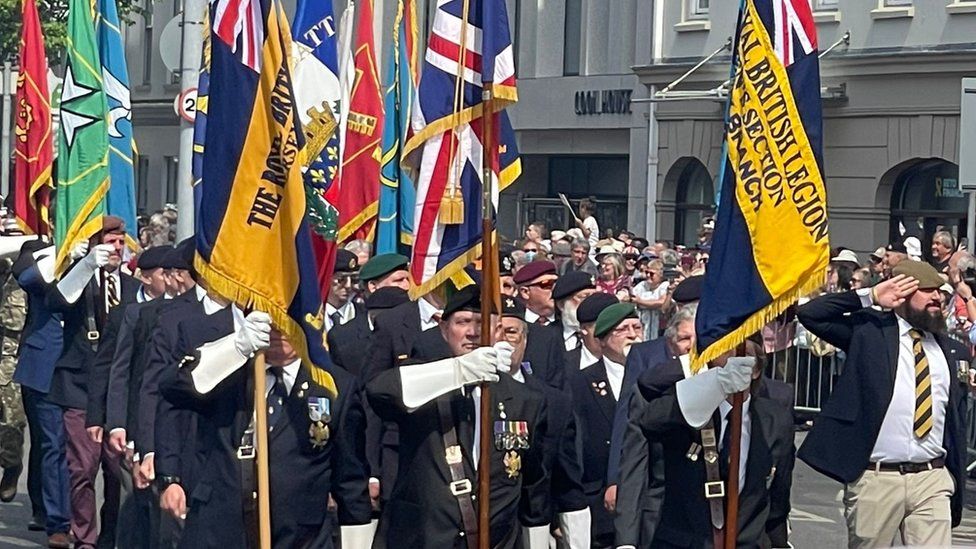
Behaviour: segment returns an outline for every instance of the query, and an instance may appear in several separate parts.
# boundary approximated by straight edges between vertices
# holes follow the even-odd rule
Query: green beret
[[[638,318],[636,308],[633,304],[627,303],[616,303],[605,308],[599,315],[595,324],[594,335],[598,338],[602,338],[607,335],[626,319],[631,318]]]
[[[366,264],[362,266],[359,277],[361,282],[366,282],[379,279],[393,272],[400,270],[406,270],[410,259],[400,254],[392,253],[386,253],[377,255],[368,260]]]
[[[947,282],[941,277],[936,269],[926,262],[907,259],[898,263],[892,270],[892,276],[905,275],[917,280],[919,284],[919,289],[924,290],[938,289]]]

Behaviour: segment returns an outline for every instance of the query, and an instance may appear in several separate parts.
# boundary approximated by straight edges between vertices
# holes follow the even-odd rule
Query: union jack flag
[[[411,125],[404,149],[403,164],[417,172],[417,194],[411,272],[414,284],[412,296],[423,295],[458,273],[481,254],[483,170],[482,172],[484,126],[482,92],[486,88],[493,92],[492,125],[496,149],[489,151],[492,168],[491,187],[493,205],[497,208],[498,194],[517,178],[521,169],[512,127],[503,108],[517,101],[513,53],[505,0],[438,0],[418,92],[411,115]],[[451,203],[462,205],[456,219],[445,219],[443,205]]]
[[[260,0],[217,0],[214,10],[213,23],[214,34],[222,41],[230,47],[232,52],[240,56],[241,62],[257,73],[261,70],[261,54],[265,36],[264,32],[262,8]]]
[[[797,44],[801,48],[804,55],[813,53],[817,48],[817,39],[815,22],[808,0],[773,0],[774,26],[775,30],[774,41],[774,49],[785,67],[792,65],[797,58]]]

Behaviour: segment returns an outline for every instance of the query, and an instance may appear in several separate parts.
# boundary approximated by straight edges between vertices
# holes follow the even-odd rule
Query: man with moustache
[[[608,307],[620,301],[614,296],[599,292],[595,292],[583,300],[577,310],[577,318],[580,324],[580,335],[582,343],[578,348],[566,352],[565,359],[566,377],[570,378],[574,376],[581,370],[598,361],[602,356],[602,350],[599,339],[594,335],[595,324],[601,312]]]
[[[966,391],[958,375],[959,355],[946,335],[939,288],[945,283],[935,268],[924,262],[904,261],[893,267],[891,279],[869,288],[822,296],[798,308],[798,319],[809,331],[847,353],[844,372],[797,455],[813,468],[843,484],[849,547],[888,547],[894,542],[912,546],[950,546],[952,526],[960,522],[966,471]]]
[[[583,446],[583,476],[584,490],[590,505],[592,520],[592,542],[597,547],[610,547],[613,543],[613,517],[604,506],[604,493],[607,487],[607,467],[614,414],[624,378],[624,368],[631,346],[642,341],[643,329],[633,304],[618,303],[605,308],[595,322],[594,335],[600,342],[602,358],[570,378],[575,411],[580,423],[581,439],[586,442]]]
[[[567,352],[580,348],[583,344],[577,312],[579,306],[584,300],[595,292],[595,285],[593,276],[580,271],[574,271],[564,275],[557,280],[552,291],[552,298],[560,314],[558,323],[553,323],[552,327],[561,339]]]

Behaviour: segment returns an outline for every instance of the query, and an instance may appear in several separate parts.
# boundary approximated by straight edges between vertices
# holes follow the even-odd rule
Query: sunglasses
[[[555,280],[547,280],[527,285],[529,287],[537,287],[543,290],[551,290],[555,284]]]

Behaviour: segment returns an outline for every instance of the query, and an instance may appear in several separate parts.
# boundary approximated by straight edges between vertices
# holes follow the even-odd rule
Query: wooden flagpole
[[[494,250],[492,192],[493,170],[492,161],[496,147],[494,140],[492,124],[493,99],[490,87],[484,87],[482,99],[482,169],[482,231],[481,342],[483,346],[492,344],[492,314],[496,305],[500,300],[498,284],[497,254]],[[490,549],[490,451],[492,443],[492,419],[490,383],[482,383],[480,402],[480,426],[478,480],[478,502],[479,506],[478,527],[478,549]]]
[[[726,501],[727,505],[724,530],[725,538],[724,549],[732,549],[736,547],[738,525],[739,503],[739,472],[741,453],[742,415],[744,399],[744,392],[733,394],[732,408],[729,415],[727,436],[732,437],[730,441],[728,477],[726,481]],[[737,347],[735,356],[747,356],[746,349],[746,343],[742,342]]]
[[[268,410],[266,390],[266,367],[264,351],[258,351],[253,361],[254,389],[253,395],[255,419],[253,436],[256,454],[257,508],[259,549],[271,549],[269,467],[268,424],[267,414]]]

